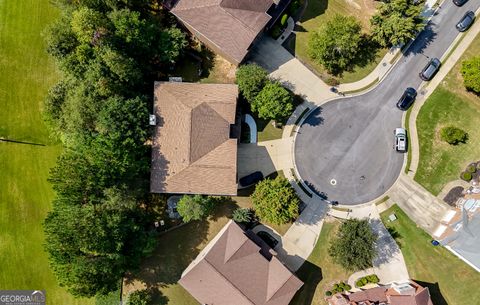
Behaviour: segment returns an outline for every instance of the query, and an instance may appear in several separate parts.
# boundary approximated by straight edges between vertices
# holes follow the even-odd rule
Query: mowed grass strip
[[[304,282],[304,285],[295,296],[290,305],[326,305],[325,296],[325,291],[332,289],[333,284],[343,281],[347,282],[350,273],[346,271],[339,265],[335,263],[328,253],[330,242],[335,236],[341,222],[337,220],[324,222],[321,233],[315,247],[307,261],[303,264],[297,272],[297,276]]]
[[[58,285],[48,263],[47,255],[43,249],[44,238],[42,226],[42,221],[51,207],[51,202],[54,194],[47,180],[49,170],[53,165],[62,148],[57,141],[51,139],[41,117],[41,106],[48,88],[55,82],[57,75],[52,61],[46,53],[43,39],[41,33],[47,24],[57,18],[58,12],[48,0],[2,0],[0,4],[0,105],[0,138],[33,143],[42,145],[23,144],[0,141],[0,289],[45,289],[47,293],[47,304],[83,305],[94,304],[93,300],[75,299]]]
[[[421,184],[433,194],[437,195],[448,182],[459,179],[459,175],[469,163],[480,160],[480,97],[467,91],[463,85],[463,79],[460,72],[462,61],[480,54],[480,36],[477,37],[470,46],[439,87],[433,93],[421,108],[417,118],[417,128],[420,147],[420,155],[419,166],[415,175],[415,180]],[[467,143],[454,146],[442,141],[439,135],[441,128],[449,125],[453,125],[466,131],[470,135]]]
[[[308,44],[311,33],[316,31],[328,21],[336,14],[350,16],[354,16],[362,25],[363,30],[368,32],[370,28],[370,18],[373,14],[377,5],[375,1],[371,0],[358,1],[358,0],[351,1],[339,0],[308,0],[307,5],[296,29],[296,38],[290,42],[295,45],[295,55],[302,61],[317,72],[321,78],[325,80],[331,77],[322,66],[311,59],[308,54]],[[367,76],[378,64],[386,53],[387,49],[382,49],[377,52],[375,60],[369,63],[361,66],[356,66],[353,71],[347,71],[337,79],[342,83],[348,83],[360,80]]]
[[[480,274],[442,246],[436,246],[431,245],[432,238],[415,224],[398,206],[394,206],[382,213],[381,216],[383,222],[387,228],[393,228],[399,235],[396,239],[399,244],[407,266],[410,277],[421,284],[429,287],[432,298],[433,304],[465,305],[466,304],[477,304],[480,299],[480,291],[477,286],[480,280]],[[394,212],[398,219],[392,222],[388,222],[388,216]]]

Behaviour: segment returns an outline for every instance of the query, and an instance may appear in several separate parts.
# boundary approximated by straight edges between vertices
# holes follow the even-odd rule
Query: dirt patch
[[[452,188],[442,200],[451,206],[455,208],[457,200],[461,197],[464,190],[465,189],[461,186],[457,186]]]

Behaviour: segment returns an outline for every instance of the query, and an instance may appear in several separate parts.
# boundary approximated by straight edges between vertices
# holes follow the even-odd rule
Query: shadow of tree
[[[437,283],[433,283],[425,282],[414,279],[413,281],[424,287],[427,287],[429,290],[433,304],[438,305],[448,305],[447,301],[446,301],[441,292],[440,289],[438,282]]]
[[[315,294],[317,286],[323,278],[322,269],[316,265],[306,260],[305,262],[296,273],[297,277],[302,280],[304,284],[300,290],[296,293],[290,304],[300,305],[301,304],[308,305],[312,304]]]
[[[401,240],[402,236],[397,230],[396,228],[392,227],[387,227],[387,230],[391,236],[395,241],[399,247],[400,248],[402,248]]]

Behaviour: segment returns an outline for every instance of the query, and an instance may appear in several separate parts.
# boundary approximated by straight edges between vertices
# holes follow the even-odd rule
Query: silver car
[[[394,131],[394,148],[397,152],[401,152],[403,153],[407,151],[407,133],[405,129],[403,128],[396,128]]]

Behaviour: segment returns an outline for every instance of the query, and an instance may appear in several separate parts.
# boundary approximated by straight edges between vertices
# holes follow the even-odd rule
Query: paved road
[[[397,153],[393,150],[393,129],[401,126],[402,113],[394,106],[406,87],[418,88],[422,82],[418,74],[432,56],[440,59],[458,34],[455,25],[467,10],[476,11],[480,6],[480,0],[471,0],[461,8],[454,6],[451,1],[447,0],[422,33],[406,52],[401,60],[381,83],[373,90],[361,96],[338,99],[321,106],[306,119],[297,136],[295,144],[295,163],[301,178],[318,194],[323,194],[329,199],[352,205],[367,202],[380,196],[392,186],[400,173],[405,155]],[[332,179],[336,181],[335,185],[330,184]]]

